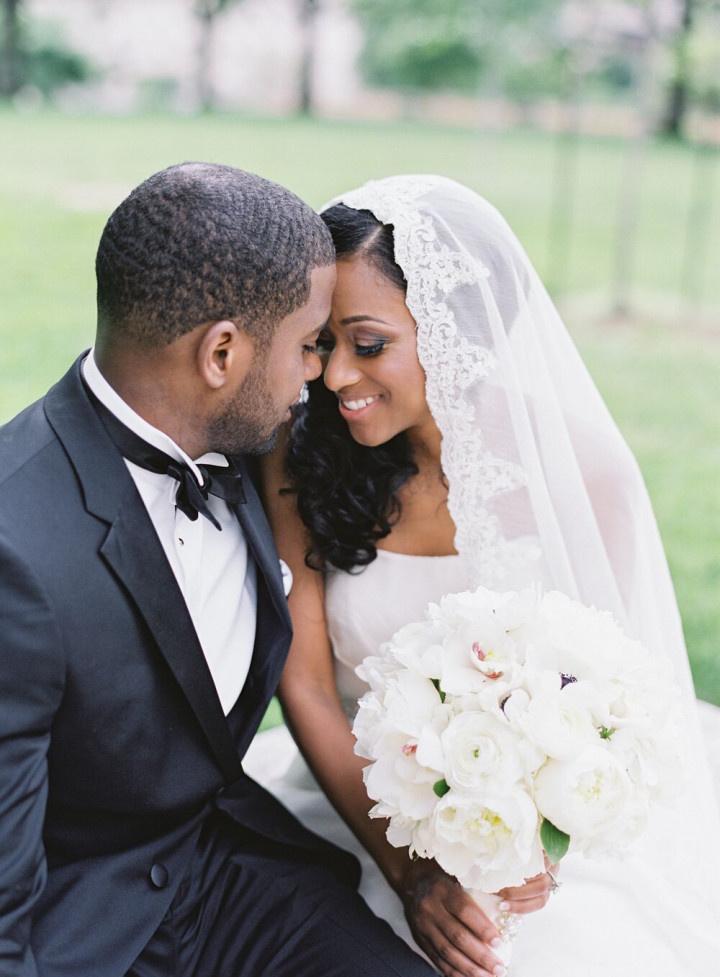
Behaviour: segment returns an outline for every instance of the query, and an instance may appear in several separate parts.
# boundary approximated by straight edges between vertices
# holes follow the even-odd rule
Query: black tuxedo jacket
[[[159,924],[173,898],[205,818],[218,807],[237,821],[240,848],[279,843],[290,858],[318,859],[351,885],[357,883],[357,862],[310,833],[242,771],[241,760],[279,680],[291,634],[278,559],[262,508],[250,479],[245,479],[247,502],[236,510],[258,570],[257,634],[250,672],[232,716],[225,718],[188,611],[135,485],[86,396],[78,361],[46,397],[0,429],[0,973],[5,977],[118,977],[126,972]]]

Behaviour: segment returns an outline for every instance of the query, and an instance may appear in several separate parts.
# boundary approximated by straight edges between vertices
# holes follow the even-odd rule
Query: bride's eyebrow
[[[359,322],[366,321],[370,321],[380,323],[388,326],[392,326],[392,324],[386,321],[376,317],[368,315],[353,315],[340,320],[340,325],[348,325]]]

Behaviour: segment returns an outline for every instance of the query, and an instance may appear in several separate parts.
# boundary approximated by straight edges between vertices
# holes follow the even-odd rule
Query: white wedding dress
[[[713,977],[706,962],[713,958],[710,941],[716,937],[696,925],[695,906],[682,904],[665,882],[631,859],[594,864],[580,856],[567,856],[561,868],[562,886],[543,910],[525,917],[513,946],[511,977]],[[408,621],[421,619],[427,604],[447,593],[465,590],[471,586],[471,572],[462,556],[421,557],[379,550],[377,559],[358,575],[334,571],[326,576],[326,612],[335,661],[338,690],[351,720],[366,685],[355,675],[354,668]],[[386,919],[400,936],[413,943],[400,903],[373,862],[318,787],[285,727],[258,734],[244,763],[247,772],[263,783],[311,830],[356,854],[364,869],[360,891],[376,914]],[[720,743],[720,711],[708,706],[703,725],[713,738],[715,751]],[[515,580],[516,588],[526,581]]]

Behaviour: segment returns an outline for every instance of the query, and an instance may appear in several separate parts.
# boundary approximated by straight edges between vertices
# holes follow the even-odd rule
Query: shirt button
[[[169,873],[166,867],[161,863],[154,863],[150,872],[150,880],[153,886],[157,889],[163,889],[169,884]]]

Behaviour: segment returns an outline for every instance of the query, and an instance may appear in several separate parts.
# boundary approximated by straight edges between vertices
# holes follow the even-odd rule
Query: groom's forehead
[[[333,292],[337,278],[335,263],[325,266],[316,266],[310,273],[310,287],[306,302],[296,310],[296,321],[306,321],[316,326],[324,322],[329,316]]]

